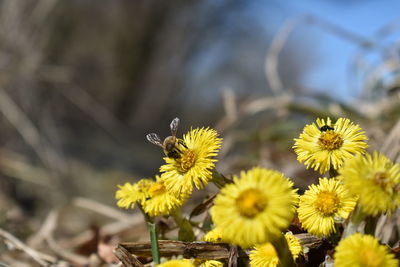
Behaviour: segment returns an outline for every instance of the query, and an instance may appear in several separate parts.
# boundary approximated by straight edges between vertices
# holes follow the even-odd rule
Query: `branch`
[[[29,247],[17,238],[10,233],[0,228],[0,236],[18,249],[24,252],[42,266],[49,266],[48,262],[55,263],[57,260],[53,257],[49,255],[39,252]]]
[[[169,257],[181,255],[185,258],[194,258],[202,260],[210,259],[217,260],[228,260],[231,253],[232,247],[230,244],[224,243],[194,242],[187,242],[168,240],[159,240],[159,245],[160,255],[164,257]],[[126,249],[128,252],[141,257],[151,257],[151,244],[148,240],[144,242],[133,242],[121,243],[120,246]],[[300,241],[303,247],[314,248],[320,247],[324,239],[305,233],[303,234],[296,234],[295,236],[300,239]],[[246,258],[249,256],[246,252],[239,248],[238,251],[238,258]]]
[[[126,267],[144,267],[144,265],[133,255],[126,250],[123,246],[119,245],[118,246],[114,251],[114,253],[117,257],[123,264]]]
[[[221,260],[227,260],[230,254],[231,245],[224,243],[195,242],[188,242],[168,240],[159,240],[159,245],[160,255],[164,257],[170,257],[174,256],[181,255],[185,258],[194,258],[202,260],[210,259]],[[151,243],[148,241],[144,242],[132,243],[125,243],[119,244],[131,253],[137,256],[146,257],[151,257]],[[242,250],[238,250],[239,257],[247,257],[247,254]]]

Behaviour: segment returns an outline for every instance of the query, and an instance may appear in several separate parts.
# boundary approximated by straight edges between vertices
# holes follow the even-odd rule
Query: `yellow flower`
[[[278,266],[279,260],[275,249],[273,245],[269,242],[261,245],[255,246],[254,250],[250,250],[250,267],[273,267]],[[286,233],[285,236],[290,251],[292,255],[295,261],[299,255],[303,251],[299,239],[290,233]]]
[[[223,239],[222,234],[222,230],[219,228],[214,228],[205,234],[202,239],[207,242],[220,243],[224,242]]]
[[[177,144],[179,151],[179,158],[174,158],[164,157],[166,164],[160,167],[160,171],[162,172],[162,178],[165,182],[167,189],[175,193],[187,190],[191,191],[193,187],[193,184],[199,189],[206,185],[212,177],[212,171],[217,160],[213,158],[217,155],[217,153],[221,146],[222,139],[218,138],[218,134],[215,130],[207,128],[199,128],[190,130]]]
[[[153,217],[161,215],[166,215],[170,214],[177,208],[182,206],[187,199],[191,192],[189,191],[184,191],[179,194],[173,194],[167,190],[164,184],[164,180],[163,182],[157,174],[156,178],[157,182],[153,183],[151,187],[150,187],[148,191],[151,196],[146,201],[142,203],[144,211],[148,214]]]
[[[134,208],[134,203],[138,202],[142,204],[150,195],[148,190],[154,182],[153,180],[149,179],[141,179],[140,181],[134,184],[126,183],[122,186],[118,185],[119,189],[116,192],[115,197],[118,201],[117,203],[118,207],[123,208]]]
[[[225,265],[222,262],[214,260],[208,260],[199,265],[199,267],[222,267]]]
[[[223,240],[222,236],[222,232],[220,228],[214,228],[205,234],[202,239],[203,240],[207,242],[217,243],[221,243],[225,241]],[[223,267],[224,265],[222,262],[214,260],[208,260],[199,265],[201,266],[199,267]]]
[[[316,124],[306,125],[300,135],[299,139],[294,139],[295,143],[293,147],[297,155],[298,161],[305,164],[308,168],[312,168],[319,171],[322,174],[328,172],[331,168],[338,170],[343,164],[347,160],[357,154],[364,153],[368,146],[366,142],[367,138],[361,128],[348,119],[340,118],[334,123],[332,123],[331,119],[327,117],[327,120],[321,119],[316,119]]]
[[[390,213],[398,207],[400,206],[400,165],[392,163],[389,159],[382,154],[375,151],[372,156],[368,154],[365,156],[358,156],[346,163],[339,171],[339,178],[343,180],[344,183],[350,192],[359,196],[359,203],[365,213],[375,216],[381,213]]]
[[[363,235],[356,233],[340,241],[337,247],[334,255],[335,267],[399,267],[399,261],[395,259],[393,254],[391,254],[386,246],[379,244],[377,239],[372,236],[368,235]]]
[[[300,201],[298,211],[298,217],[303,227],[311,234],[319,236],[328,236],[334,232],[335,232],[335,222],[340,222],[347,218],[356,205],[356,198],[350,194],[341,182],[336,179],[319,178],[319,185],[310,185],[308,189],[300,198]]]
[[[193,263],[193,261],[191,260],[186,259],[183,259],[179,260],[170,260],[161,264],[157,265],[157,267],[196,267]]]
[[[296,202],[290,182],[282,173],[264,168],[257,167],[245,172],[241,172],[240,178],[234,176],[234,183],[225,185],[215,199],[215,203],[211,210],[212,219],[217,228],[221,229],[223,237],[233,243],[245,248],[258,244],[261,244],[274,239],[280,235],[282,230],[287,228],[293,218],[294,212],[293,206]]]

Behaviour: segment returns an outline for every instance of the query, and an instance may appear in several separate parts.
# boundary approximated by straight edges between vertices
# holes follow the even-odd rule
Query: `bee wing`
[[[178,119],[177,117],[173,119],[170,125],[171,131],[172,136],[176,136],[180,120],[179,121],[179,117]]]
[[[157,145],[161,147],[163,147],[160,137],[155,133],[151,133],[146,135],[147,140],[153,144]]]

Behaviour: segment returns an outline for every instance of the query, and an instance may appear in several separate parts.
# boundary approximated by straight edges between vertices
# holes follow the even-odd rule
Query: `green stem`
[[[153,218],[148,215],[144,210],[142,206],[138,201],[136,204],[143,215],[147,223],[148,229],[149,231],[151,244],[152,256],[154,263],[159,264],[160,262],[160,256],[158,242],[156,227]]]
[[[181,226],[184,219],[184,218],[180,209],[175,210],[172,214],[171,214],[175,221],[178,226]]]
[[[362,211],[360,206],[358,205],[357,204],[351,215],[350,216],[349,221],[343,232],[342,236],[342,240],[343,239],[355,233],[360,230],[361,225],[366,216]],[[364,231],[362,230],[361,230],[362,232]]]
[[[375,231],[379,217],[380,216],[367,216],[365,220],[366,221],[365,230],[365,234],[368,234],[373,236],[375,235]]]
[[[157,235],[155,223],[153,223],[147,222],[148,226],[150,235],[151,247],[152,252],[152,256],[154,263],[159,264],[160,264],[160,255],[159,251]]]
[[[191,224],[190,220],[189,220],[182,216],[181,210],[176,210],[172,215],[179,228],[178,237],[179,241],[186,241],[190,242],[195,240],[195,236],[193,230],[192,224]]]
[[[232,183],[232,181],[225,177],[225,176],[218,172],[214,169],[212,174],[212,178],[211,180],[218,188],[222,188],[223,187],[228,183]]]
[[[144,210],[142,206],[139,202],[136,202],[136,204],[144,217],[146,222],[154,223],[153,222],[153,218],[150,217]]]
[[[341,235],[340,230],[339,228],[341,224],[337,223],[335,223],[335,233],[329,236],[327,239],[333,246],[336,246],[340,240],[341,239]]]
[[[287,267],[295,267],[296,265],[294,261],[285,237],[283,234],[280,234],[279,238],[272,242],[271,242],[275,248],[276,251],[279,259],[280,265],[280,266]]]

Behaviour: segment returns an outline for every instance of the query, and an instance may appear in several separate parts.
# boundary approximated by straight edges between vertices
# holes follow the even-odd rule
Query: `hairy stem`
[[[225,177],[225,176],[218,172],[214,169],[212,174],[212,178],[211,181],[219,188],[221,188],[225,186],[226,184],[231,183],[232,183],[232,181]]]
[[[285,237],[282,233],[277,240],[271,242],[275,248],[276,251],[280,262],[280,266],[289,267],[295,267],[296,265],[294,261]]]
[[[143,215],[147,223],[148,229],[150,236],[151,246],[152,256],[154,263],[159,264],[160,262],[160,255],[158,243],[158,238],[155,224],[153,218],[148,215],[144,210],[141,204],[137,202],[136,204]]]
[[[152,256],[154,263],[159,264],[160,262],[160,254],[159,250],[158,241],[155,223],[152,223],[148,222],[147,224],[149,229],[151,245]]]
[[[359,231],[363,233],[364,231],[364,229],[362,227],[363,222],[366,216],[362,211],[359,205],[357,205],[354,210],[350,216],[349,221],[344,230],[342,235],[342,239],[343,239]]]

